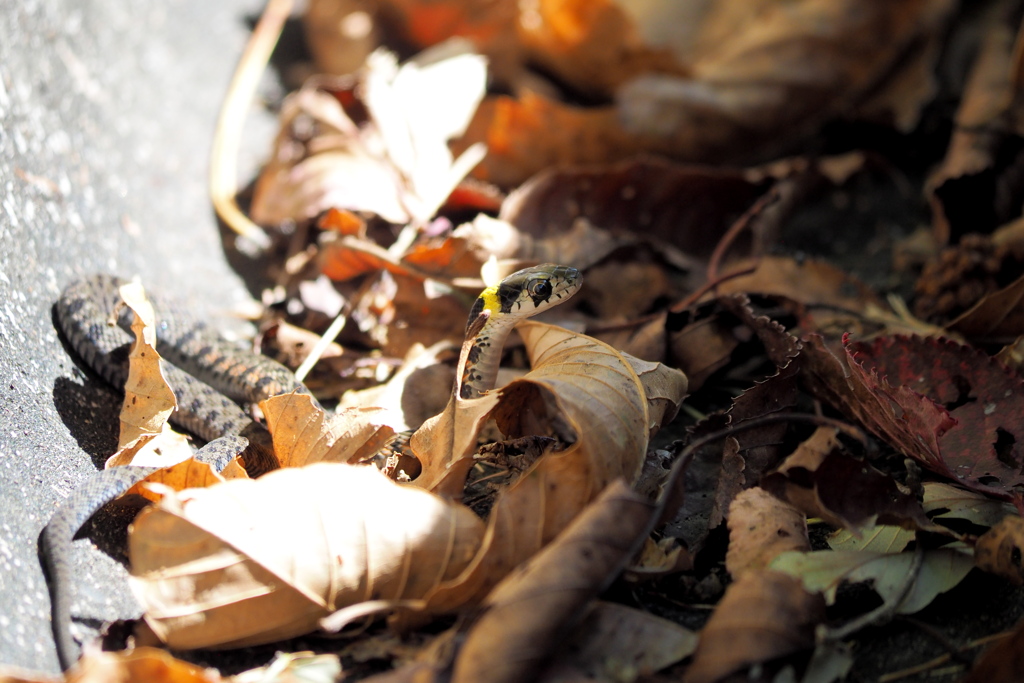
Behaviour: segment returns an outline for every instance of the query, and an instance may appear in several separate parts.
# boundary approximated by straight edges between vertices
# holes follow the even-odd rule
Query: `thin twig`
[[[680,482],[690,461],[698,450],[706,445],[733,435],[739,432],[781,422],[803,422],[819,426],[832,427],[858,441],[867,447],[870,443],[865,433],[859,428],[836,419],[805,413],[781,412],[744,421],[696,439],[685,447],[673,464],[665,483],[662,488],[663,493],[656,506],[648,531],[648,537],[658,524],[664,521],[670,503],[675,497],[674,493]]]
[[[924,663],[884,675],[879,678],[879,683],[892,683],[898,680],[930,671],[950,661],[952,657],[950,653],[946,653]],[[1014,631],[1005,631],[976,639],[957,650],[961,653],[986,645],[991,642],[1002,640],[1012,635]]]
[[[337,337],[344,328],[351,307],[347,303],[332,322],[330,326],[317,341],[314,346],[295,372],[296,379],[302,383],[309,372],[320,358],[324,352]]]
[[[753,273],[758,266],[754,265],[736,270],[709,281],[686,297],[681,301],[671,307],[671,312],[678,313],[688,308],[699,301],[706,293],[715,289],[725,282],[734,279]]]
[[[245,118],[255,96],[259,82],[293,7],[293,0],[269,0],[265,9],[247,44],[233,77],[219,114],[211,151],[209,187],[212,202],[219,217],[238,234],[252,240],[260,246],[265,246],[270,242],[265,232],[240,210],[237,204],[237,158],[242,138]]]
[[[718,269],[728,249],[743,231],[747,229],[754,218],[762,214],[765,209],[778,201],[781,196],[777,187],[773,187],[756,201],[740,218],[735,221],[721,238],[710,256],[707,271],[707,278],[709,282],[718,279]]]

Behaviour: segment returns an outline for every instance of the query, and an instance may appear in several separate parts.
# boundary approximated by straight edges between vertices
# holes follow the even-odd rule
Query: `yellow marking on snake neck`
[[[484,310],[489,311],[492,315],[500,312],[500,300],[498,296],[498,286],[496,285],[487,288],[481,292],[480,297],[478,297],[484,301]]]

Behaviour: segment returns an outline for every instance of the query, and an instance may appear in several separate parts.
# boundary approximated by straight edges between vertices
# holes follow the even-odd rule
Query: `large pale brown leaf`
[[[372,468],[322,462],[302,468],[283,468],[256,480],[236,480],[213,487],[169,494],[157,505],[144,510],[133,526],[129,541],[133,591],[145,609],[147,625],[173,649],[232,647],[273,641],[314,631],[320,619],[342,607],[371,599],[398,601],[420,598],[438,583],[455,578],[477,553],[484,530],[482,522],[467,508],[448,502],[419,489],[397,485]]]

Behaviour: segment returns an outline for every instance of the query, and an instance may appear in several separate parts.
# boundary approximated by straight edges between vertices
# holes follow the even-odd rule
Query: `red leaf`
[[[844,339],[843,355],[832,354],[820,339],[812,336],[806,347],[811,386],[817,395],[857,417],[871,431],[933,471],[950,478],[971,489],[1008,499],[1024,487],[1024,426],[1019,424],[1019,415],[1024,414],[1024,380],[1001,363],[977,349],[948,340],[897,336],[877,338],[873,343],[851,343]]]

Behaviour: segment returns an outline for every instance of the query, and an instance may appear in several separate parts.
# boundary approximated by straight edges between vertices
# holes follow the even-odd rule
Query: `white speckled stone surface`
[[[210,308],[227,308],[247,294],[227,265],[205,186],[209,149],[220,101],[248,35],[251,19],[263,4],[249,0],[175,0],[112,2],[104,0],[26,0],[4,2],[0,15],[0,663],[50,671],[58,670],[49,625],[49,598],[37,557],[37,536],[58,502],[98,467],[114,442],[118,399],[70,360],[54,329],[51,308],[64,284],[94,270],[141,276],[147,284],[197,297],[214,293]],[[74,610],[87,624],[136,614],[119,563],[93,545],[102,533],[76,541],[76,568],[80,577]],[[249,124],[251,151],[239,161],[245,174],[266,151],[273,124],[271,116],[257,114]]]

